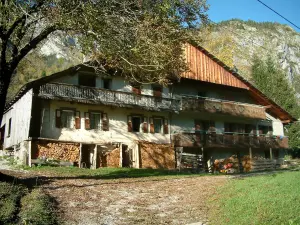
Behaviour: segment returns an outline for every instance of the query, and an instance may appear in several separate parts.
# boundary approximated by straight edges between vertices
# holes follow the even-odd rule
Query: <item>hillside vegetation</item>
[[[250,80],[251,80],[251,67],[253,56],[257,55],[262,59],[266,59],[270,55],[280,66],[284,70],[289,83],[293,85],[297,90],[300,94],[299,85],[294,85],[297,81],[299,84],[300,66],[300,34],[294,30],[289,26],[271,22],[266,22],[244,21],[236,19],[232,20],[224,21],[206,28],[200,32],[198,43],[222,60],[231,67],[236,67],[241,75]]]

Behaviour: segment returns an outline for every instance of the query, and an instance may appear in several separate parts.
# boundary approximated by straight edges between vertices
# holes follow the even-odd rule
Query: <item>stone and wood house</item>
[[[165,87],[155,84],[140,85],[131,83],[119,75],[97,74],[84,65],[79,65],[29,83],[24,86],[7,106],[1,125],[1,140],[4,148],[13,150],[15,155],[22,163],[30,165],[40,159],[56,160],[70,163],[75,166],[88,168],[111,167],[155,168],[205,168],[207,160],[213,159],[212,167],[219,170],[230,168],[248,171],[252,168],[259,168],[262,166],[254,163],[247,167],[247,160],[260,160],[269,167],[275,165],[284,154],[284,150],[288,148],[288,139],[284,135],[284,125],[296,119],[251,84],[204,49],[196,45],[186,44],[185,51],[187,64],[190,69],[171,85]]]

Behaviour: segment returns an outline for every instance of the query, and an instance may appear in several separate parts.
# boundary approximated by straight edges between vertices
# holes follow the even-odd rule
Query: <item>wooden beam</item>
[[[252,150],[250,146],[249,150],[249,154],[251,160],[252,158]]]
[[[82,168],[81,164],[82,158],[82,143],[80,143],[80,147],[79,150],[80,148],[79,162],[79,168]]]
[[[268,109],[272,107],[272,105],[267,105],[263,107],[266,109]]]
[[[270,148],[270,159],[272,160],[273,159],[273,155],[272,148]]]
[[[283,120],[282,123],[290,123],[292,121],[290,120]]]

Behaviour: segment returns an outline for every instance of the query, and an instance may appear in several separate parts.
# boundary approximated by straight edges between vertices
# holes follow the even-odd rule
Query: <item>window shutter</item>
[[[146,117],[144,117],[143,127],[143,131],[144,133],[148,133],[148,118]]]
[[[56,109],[56,126],[57,128],[61,128],[61,111],[58,109]]]
[[[90,129],[90,117],[89,112],[85,112],[85,129]]]
[[[164,119],[164,127],[163,125],[164,134],[168,134],[169,132],[168,119]]]
[[[75,118],[75,127],[76,129],[80,129],[81,127],[81,122],[80,111],[76,111]]]
[[[127,119],[129,120],[127,120],[128,124],[128,132],[132,132],[132,117],[130,116],[129,115]]]
[[[199,120],[195,120],[195,131],[202,131],[203,130],[203,126],[202,121]]]
[[[103,113],[101,114],[102,116],[102,130],[105,131],[109,131],[109,121],[107,113]]]
[[[155,133],[154,130],[155,132],[154,128],[154,124],[152,116],[150,119],[149,117],[150,129],[150,133]]]

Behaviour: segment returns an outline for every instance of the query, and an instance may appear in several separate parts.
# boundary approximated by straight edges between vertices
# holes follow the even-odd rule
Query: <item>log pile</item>
[[[102,167],[119,167],[120,165],[120,150],[119,148],[115,148],[115,149],[108,151],[100,151],[99,156],[100,161],[99,166]]]
[[[37,152],[38,158],[42,158],[59,160],[64,161],[77,162],[79,161],[80,149],[80,145],[76,143],[65,143],[45,142],[37,142],[36,145]]]
[[[239,163],[238,159],[236,155],[233,155],[229,157],[224,159],[216,159],[214,162],[214,171],[218,171],[222,173],[235,173],[239,172]]]
[[[246,155],[242,157],[242,165],[245,173],[246,172],[250,172],[251,170],[251,160],[249,155]]]
[[[165,144],[157,144],[144,141],[139,141],[140,147],[140,153],[141,151],[140,160],[140,167],[143,168],[157,168],[174,169],[175,167],[175,152],[171,145]]]

